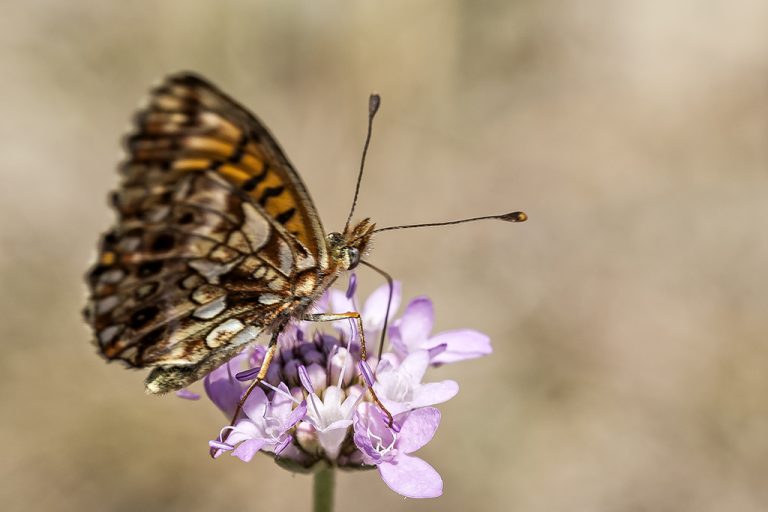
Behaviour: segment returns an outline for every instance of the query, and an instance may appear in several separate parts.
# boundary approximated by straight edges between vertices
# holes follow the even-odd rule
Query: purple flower
[[[292,441],[288,433],[306,414],[306,402],[301,401],[297,407],[293,408],[294,399],[289,393],[284,383],[275,392],[274,398],[270,401],[265,393],[259,388],[255,388],[248,397],[243,406],[243,411],[246,417],[237,421],[235,425],[229,428],[230,433],[226,440],[226,444],[232,447],[232,455],[237,457],[246,462],[250,461],[257,452],[261,450],[269,451],[279,455],[286,446]],[[220,445],[223,435],[220,439],[209,444],[215,448],[227,448]]]
[[[366,340],[375,340],[383,328],[386,315],[389,292],[389,285],[382,285],[373,292],[366,300],[361,311],[357,306],[355,296],[349,296],[345,293],[338,290],[330,290],[330,308],[335,312],[343,312],[360,311],[365,332]],[[400,305],[402,294],[402,284],[396,280],[393,284],[392,301],[390,307],[389,318],[390,322]],[[343,332],[347,332],[350,338],[356,337],[355,333],[350,333],[352,322],[345,320],[334,322],[336,327]]]
[[[313,392],[309,397],[309,405],[306,419],[315,429],[320,446],[330,459],[335,460],[338,456],[343,442],[347,434],[348,428],[352,425],[356,407],[362,397],[362,390],[353,389],[345,398],[345,394],[339,387],[331,386],[325,389],[322,399]]]
[[[486,336],[471,330],[450,331],[431,336],[434,316],[431,300],[423,297],[412,300],[402,315],[388,330],[392,346],[377,359],[375,351],[386,315],[389,291],[385,284],[374,291],[361,308],[365,334],[370,343],[367,362],[362,362],[357,329],[347,320],[327,324],[304,322],[289,323],[278,336],[279,348],[263,382],[250,393],[234,425],[224,427],[218,438],[209,442],[216,456],[227,452],[247,463],[259,452],[272,454],[280,465],[294,471],[313,471],[318,464],[348,469],[366,470],[376,467],[387,485],[404,496],[423,498],[442,495],[442,479],[427,462],[410,454],[425,445],[433,436],[440,421],[440,413],[432,406],[447,401],[458,393],[458,385],[455,381],[422,382],[429,366],[490,354],[490,345]],[[205,379],[205,392],[228,419],[233,415],[249,381],[255,378],[266,352],[265,347],[257,346],[247,349],[228,363],[213,371]],[[313,307],[313,312],[344,312],[359,310],[356,295],[357,279],[352,277],[347,292],[333,291],[324,294]],[[396,281],[389,314],[392,321],[401,299],[401,285]],[[372,388],[394,420],[393,426],[389,427],[389,417],[374,403],[368,385]]]
[[[372,404],[363,404],[356,416],[354,424],[354,442],[363,454],[363,459],[366,464],[375,465],[385,483],[394,491],[404,496],[414,498],[433,498],[441,495],[443,486],[442,479],[432,466],[420,458],[409,455],[429,442],[438,428],[441,418],[438,410],[430,407],[419,409],[396,416],[395,421],[402,425],[400,431],[396,432],[387,426],[387,421]]]
[[[457,394],[459,388],[457,382],[450,380],[446,380],[439,382],[422,384],[421,382],[430,363],[430,356],[428,351],[420,350],[407,355],[398,367],[393,367],[385,361],[380,365],[373,388],[384,405],[393,415],[409,410],[445,402]]]
[[[244,384],[236,379],[235,375],[242,370],[242,366],[249,356],[248,352],[244,352],[234,357],[230,361],[209,373],[204,380],[204,387],[208,397],[226,416],[231,417],[234,413],[241,396],[245,388]]]
[[[430,351],[432,365],[436,365],[480,357],[490,354],[492,350],[489,337],[475,330],[469,329],[462,329],[446,331],[430,336],[434,323],[434,308],[431,300],[426,297],[417,297],[411,301],[400,319],[396,320],[389,332],[390,339],[393,349],[400,359],[417,350],[426,350]]]

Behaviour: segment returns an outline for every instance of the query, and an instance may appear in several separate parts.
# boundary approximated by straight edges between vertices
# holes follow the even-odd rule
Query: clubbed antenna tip
[[[379,108],[381,103],[381,99],[379,95],[375,93],[372,93],[369,98],[369,116],[372,117],[375,115]]]
[[[503,215],[499,216],[498,219],[509,222],[525,222],[528,218],[527,214],[521,211],[517,211],[513,212]]]

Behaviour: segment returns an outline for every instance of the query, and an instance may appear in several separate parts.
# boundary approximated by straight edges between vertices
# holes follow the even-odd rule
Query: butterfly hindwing
[[[304,185],[264,126],[248,112],[198,76],[186,74],[171,77],[152,93],[149,106],[136,116],[136,132],[127,139],[128,158],[120,168],[124,179],[112,199],[119,223],[102,238],[99,260],[88,275],[91,297],[86,315],[94,330],[98,348],[106,358],[122,360],[134,367],[156,367],[147,383],[150,392],[164,392],[187,385],[236,354],[264,330],[271,329],[308,304],[317,293],[322,271],[329,262],[323,232]]]

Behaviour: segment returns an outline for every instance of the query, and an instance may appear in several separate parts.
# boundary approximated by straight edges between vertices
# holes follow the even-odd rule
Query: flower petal
[[[378,465],[379,473],[386,484],[397,493],[410,498],[433,498],[442,495],[443,483],[441,477],[431,465],[419,458],[401,454],[395,459]]]
[[[388,454],[384,455],[376,448],[378,447],[394,445],[395,440],[392,430],[388,428],[382,414],[378,410],[377,406],[371,403],[362,403],[358,408],[353,420],[353,424],[354,434],[353,439],[356,445],[362,453],[366,464],[379,464],[383,459],[392,458],[395,452],[387,450]]]
[[[240,419],[235,425],[226,438],[225,442],[231,445],[236,445],[241,442],[250,439],[258,438],[263,436],[263,429],[248,419]]]
[[[339,420],[334,422],[327,426],[322,430],[317,430],[317,437],[319,443],[328,457],[333,461],[338,457],[342,443],[346,437],[348,428],[352,423],[352,419],[349,420]]]
[[[410,403],[411,408],[422,407],[442,403],[447,401],[454,397],[459,392],[459,387],[458,383],[452,380],[445,380],[443,381],[423,384],[414,391],[412,399]]]
[[[446,349],[432,359],[432,364],[442,364],[481,357],[492,353],[492,348],[490,342],[490,338],[486,335],[478,331],[469,329],[460,329],[438,333],[426,342],[421,348],[431,348],[442,344],[446,344]]]
[[[398,436],[397,448],[403,453],[410,453],[419,449],[428,443],[433,437],[439,425],[441,419],[441,415],[438,409],[430,407],[424,407],[413,411],[406,417],[402,424],[400,432]]]
[[[292,412],[294,403],[293,398],[288,388],[285,383],[281,382],[277,389],[281,392],[275,392],[275,393],[269,405],[267,414],[277,419],[282,422],[285,422]]]
[[[265,439],[258,438],[247,440],[241,443],[232,451],[232,455],[237,457],[245,462],[249,462],[253,457],[267,442]]]
[[[403,339],[397,324],[388,328],[388,338],[395,357],[399,360],[405,358],[409,352],[409,348]],[[388,353],[383,354],[387,355]]]
[[[234,376],[240,369],[244,361],[248,358],[248,354],[244,352],[233,358],[227,363],[210,372],[204,379],[204,385],[205,391],[211,401],[223,412],[228,416],[233,416],[243,391],[243,386]]]
[[[425,350],[419,350],[410,354],[402,361],[400,365],[395,371],[403,375],[407,375],[410,380],[414,383],[420,383],[429,365],[429,353]]]
[[[403,343],[409,347],[410,351],[420,348],[418,344],[428,338],[432,330],[434,322],[434,308],[432,302],[429,298],[422,296],[411,300],[404,312],[398,324],[399,333]]]
[[[329,291],[329,313],[344,313],[358,311],[354,303],[353,298],[348,298],[345,293],[339,290],[333,289]],[[352,320],[345,319],[331,322],[331,325],[336,329],[346,334],[350,339],[354,338],[354,321]]]
[[[344,292],[336,289],[331,289],[329,292],[329,307],[331,313],[339,313],[356,311],[356,309],[352,298],[348,298]]]
[[[376,289],[367,299],[361,313],[366,331],[379,331],[383,328],[389,296],[389,285],[385,284]],[[400,281],[394,281],[393,285],[389,319],[393,317],[399,307],[401,301],[402,285]]]
[[[254,423],[263,423],[264,414],[265,414],[268,403],[269,403],[266,395],[260,387],[255,387],[243,404],[242,410]]]

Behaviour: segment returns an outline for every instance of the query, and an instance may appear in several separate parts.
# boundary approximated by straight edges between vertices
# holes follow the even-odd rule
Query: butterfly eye
[[[349,264],[347,268],[349,270],[354,269],[360,262],[360,252],[357,248],[353,247],[347,247],[347,255],[349,260]]]

